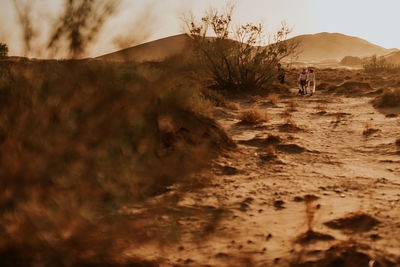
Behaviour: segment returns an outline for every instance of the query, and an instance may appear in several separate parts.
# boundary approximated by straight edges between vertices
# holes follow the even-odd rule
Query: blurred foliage
[[[43,49],[43,45],[39,45],[42,41],[43,30],[40,21],[43,20],[42,11],[35,1],[16,0],[12,0],[14,6],[21,31],[21,39],[24,45],[24,52],[25,56],[31,56],[33,55],[41,57],[55,57],[80,58],[84,56],[90,46],[95,42],[107,20],[111,17],[116,14],[120,5],[121,0],[62,0],[63,4],[60,14],[51,23],[49,33],[45,32],[46,49]]]
[[[204,115],[207,108],[206,101],[199,94],[197,85],[172,68],[165,69],[130,63],[122,64],[86,60],[71,61],[17,62],[2,62],[0,76],[0,259],[7,266],[14,266],[16,260],[21,261],[21,265],[69,266],[84,263],[115,263],[115,254],[140,235],[133,220],[116,215],[121,208],[164,192],[174,183],[190,181],[191,174],[206,166],[219,151],[233,145],[231,140],[213,120]]]
[[[176,198],[151,209],[144,215],[131,216],[128,211],[135,205],[142,205],[179,184],[182,188],[193,189],[196,173],[209,165],[220,152],[235,145],[216,122],[207,116],[211,103],[201,94],[200,85],[189,78],[194,70],[185,67],[179,58],[169,58],[162,62],[132,63],[116,63],[93,60],[30,60],[5,59],[0,62],[0,266],[91,266],[154,265],[123,253],[137,244],[158,240],[176,231],[178,216],[173,216],[168,227],[159,225],[157,218],[162,212],[169,212],[176,203]],[[67,51],[68,59],[81,57],[98,35],[105,22],[117,9],[119,1],[81,0],[65,0],[59,17],[54,23],[45,53],[58,56],[61,49]],[[34,23],[34,2],[14,0],[26,53],[30,54],[38,30]]]
[[[120,0],[66,0],[64,4],[63,12],[54,27],[54,31],[50,37],[48,45],[48,49],[58,50],[60,45],[68,44],[68,50],[70,53],[69,57],[76,58],[82,55],[89,44],[95,40],[105,22],[109,17],[115,13],[120,3]]]

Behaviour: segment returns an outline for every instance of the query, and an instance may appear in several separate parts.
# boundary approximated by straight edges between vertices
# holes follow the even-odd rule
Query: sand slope
[[[381,55],[389,54],[392,50],[381,47],[359,38],[337,33],[321,33],[310,35],[302,35],[292,38],[300,43],[299,51],[301,52],[298,59],[301,61],[326,61],[328,60],[339,61],[346,56],[357,56],[361,57],[370,56],[374,54]],[[150,42],[98,57],[98,59],[117,61],[135,61],[139,62],[165,59],[167,57],[182,54],[190,53],[191,50],[188,44],[188,39],[186,35],[182,34],[165,38]]]
[[[354,56],[363,57],[370,56],[374,54],[381,55],[389,54],[391,51],[382,47],[378,46],[360,38],[337,33],[328,33],[325,32],[316,34],[304,35],[295,37],[292,39],[299,41],[301,54],[299,56],[299,60],[306,61],[318,61],[330,59],[335,59],[340,61],[344,56]]]
[[[139,62],[148,61],[158,61],[174,55],[181,54],[188,52],[188,37],[184,34],[172,36],[161,39],[154,41],[149,42],[136,46],[108,54],[98,57],[98,59],[113,61],[135,61]]]
[[[319,91],[314,97],[290,96],[274,104],[266,98],[260,98],[255,101],[243,98],[234,101],[241,106],[239,110],[217,108],[214,113],[217,119],[238,144],[238,149],[226,153],[217,160],[211,170],[199,174],[200,179],[211,178],[212,184],[200,190],[176,189],[167,196],[161,197],[155,204],[165,203],[173,195],[182,195],[173,214],[180,214],[179,224],[174,226],[174,233],[179,235],[177,243],[159,247],[149,244],[133,248],[135,255],[169,266],[318,266],[399,266],[400,258],[400,148],[393,143],[400,135],[400,117],[389,118],[375,110],[370,103],[371,98],[366,96],[338,96]],[[240,124],[236,117],[239,111],[256,108],[269,113],[271,121],[254,126]],[[160,225],[170,225],[173,220],[170,215],[161,217]]]

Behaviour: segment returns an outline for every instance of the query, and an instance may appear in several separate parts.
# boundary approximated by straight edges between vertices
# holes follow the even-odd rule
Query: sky
[[[235,0],[236,8],[234,16],[234,23],[239,24],[249,22],[261,22],[265,24],[267,32],[273,33],[283,20],[293,29],[292,36],[322,32],[337,32],[362,38],[368,41],[386,48],[400,48],[400,36],[396,27],[400,24],[400,17],[398,13],[400,9],[400,0],[267,0]],[[191,11],[199,18],[209,6],[220,8],[225,6],[226,0],[123,0],[117,13],[107,20],[102,32],[87,52],[86,56],[97,56],[148,41],[182,33],[182,25],[181,16]],[[21,33],[13,2],[14,0],[0,0],[0,42],[7,43],[9,47],[9,54],[17,56],[46,57],[46,42],[48,34],[63,5],[63,0],[15,0],[20,3],[31,3],[37,32],[31,52],[27,53],[21,41]]]

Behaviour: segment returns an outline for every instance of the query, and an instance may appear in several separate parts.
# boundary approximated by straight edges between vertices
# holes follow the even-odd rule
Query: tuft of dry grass
[[[289,131],[292,133],[296,133],[298,129],[297,124],[290,118],[289,117],[286,121],[286,126],[289,127]]]
[[[224,96],[220,93],[218,91],[203,87],[200,91],[201,91],[201,95],[206,99],[212,102],[214,105],[222,107],[226,106],[227,102]]]
[[[279,104],[279,98],[277,94],[270,94],[267,99],[269,101],[276,106]]]
[[[247,109],[249,110],[245,110],[239,113],[238,118],[240,122],[240,123],[251,124],[258,124],[269,121],[269,115],[265,112],[261,112],[260,110],[256,109]]]
[[[383,94],[377,97],[373,100],[373,103],[376,108],[385,108],[396,107],[400,107],[400,88],[396,88],[398,89],[388,90],[386,90]]]
[[[372,128],[370,124],[367,122],[364,127],[364,129],[362,133],[364,136],[368,136],[379,131],[378,129]]]
[[[276,155],[276,146],[272,144],[271,144],[267,146],[266,149],[266,154],[269,155]]]
[[[396,145],[400,147],[400,138],[398,138],[395,142]]]
[[[292,99],[288,102],[288,106],[290,109],[290,111],[296,111],[297,105],[297,104],[296,100]]]

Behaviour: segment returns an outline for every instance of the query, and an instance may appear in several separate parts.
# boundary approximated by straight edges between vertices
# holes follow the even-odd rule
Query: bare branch
[[[82,55],[85,51],[86,47],[96,38],[105,22],[108,17],[114,14],[120,2],[119,0],[107,0],[103,1],[99,0],[65,0],[64,12],[58,21],[48,43],[48,48],[57,51],[63,42],[67,41],[70,57],[75,58]]]

